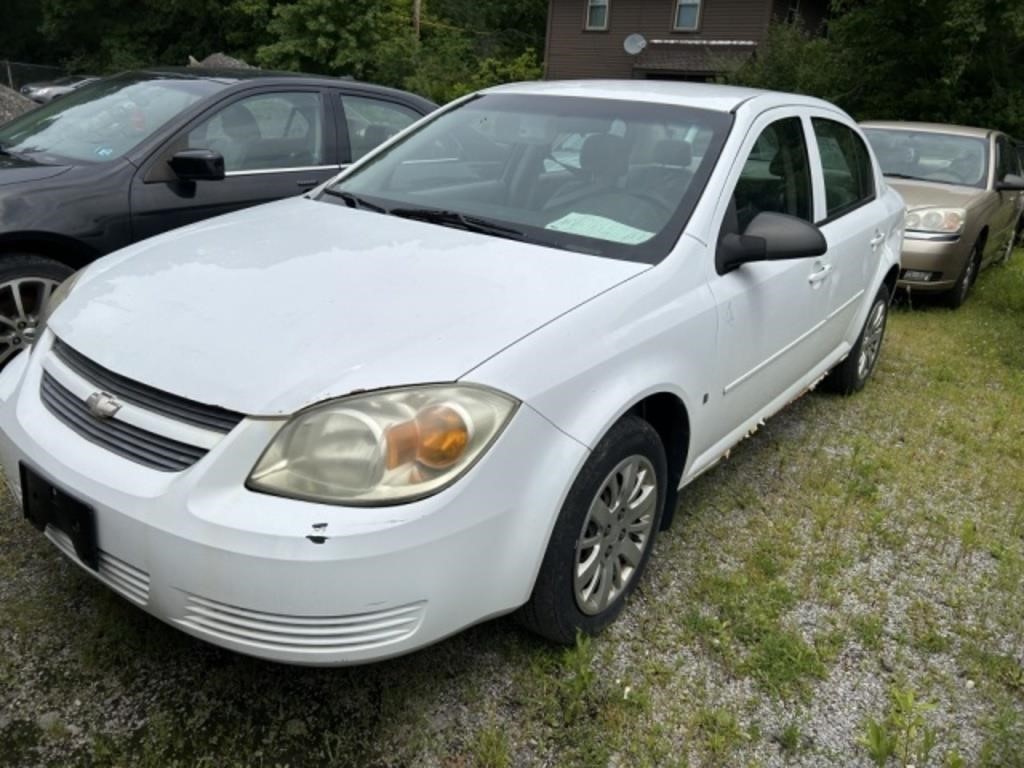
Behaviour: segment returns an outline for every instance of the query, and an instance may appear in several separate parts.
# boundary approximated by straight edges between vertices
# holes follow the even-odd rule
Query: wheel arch
[[[690,437],[691,433],[689,414],[683,400],[674,393],[666,391],[659,391],[645,396],[635,402],[626,410],[625,414],[633,414],[644,420],[652,426],[659,436],[665,450],[668,469],[665,506],[660,530],[665,530],[671,525],[677,506],[679,485],[689,453]]]
[[[895,292],[900,270],[900,266],[897,264],[890,267],[883,279],[883,284],[887,287],[890,299],[895,295]]]
[[[37,231],[0,233],[0,260],[7,254],[18,253],[28,253],[52,259],[76,270],[90,263],[101,255],[94,249],[78,240],[59,234]]]

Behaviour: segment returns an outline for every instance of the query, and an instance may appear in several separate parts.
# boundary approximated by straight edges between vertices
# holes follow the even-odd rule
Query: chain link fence
[[[52,80],[65,75],[67,71],[60,66],[39,65],[0,59],[0,82],[10,88],[17,90],[22,86],[31,82]]]

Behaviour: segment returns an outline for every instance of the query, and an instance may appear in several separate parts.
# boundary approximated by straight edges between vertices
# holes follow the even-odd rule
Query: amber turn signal
[[[431,469],[444,469],[455,464],[467,448],[469,441],[469,429],[465,421],[458,411],[448,406],[438,405],[429,407],[419,412],[414,419],[390,426],[386,432],[386,466],[390,470],[414,460]]]

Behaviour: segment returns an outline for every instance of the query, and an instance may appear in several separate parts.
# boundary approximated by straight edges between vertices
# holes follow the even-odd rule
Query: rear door
[[[822,284],[827,309],[823,333],[830,348],[835,349],[848,341],[869,287],[877,273],[890,232],[900,212],[891,212],[879,194],[882,184],[876,177],[875,167],[865,141],[854,127],[834,113],[812,109],[805,120],[813,140],[811,144],[812,166],[819,201],[824,205],[816,212],[816,221],[829,246],[829,279]]]
[[[296,86],[253,89],[219,103],[190,122],[148,160],[133,179],[131,192],[133,240],[138,240],[203,219],[262,203],[303,193],[337,173],[340,167],[334,112],[321,88]],[[225,179],[217,181],[180,181],[167,163],[178,150],[202,148],[219,152],[225,159]]]

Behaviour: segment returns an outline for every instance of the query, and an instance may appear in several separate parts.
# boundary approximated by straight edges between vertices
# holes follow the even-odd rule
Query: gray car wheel
[[[0,256],[0,370],[15,356],[32,344],[36,337],[40,317],[52,292],[72,271],[69,267],[53,260],[32,254],[9,254]]]

